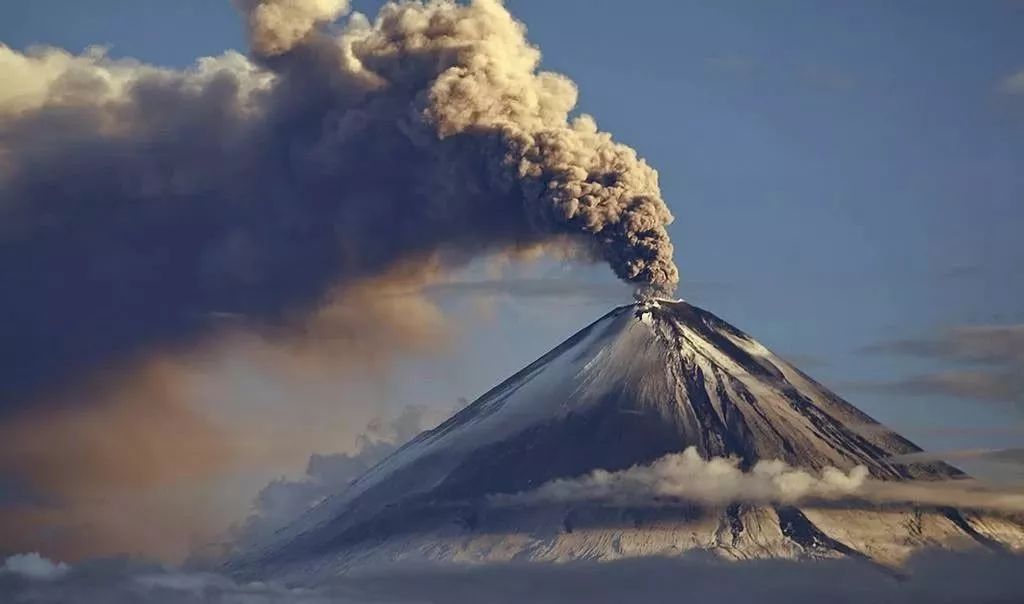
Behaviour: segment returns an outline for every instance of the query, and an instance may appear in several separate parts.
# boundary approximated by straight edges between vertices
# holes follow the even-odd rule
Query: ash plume
[[[249,328],[287,334],[335,294],[370,279],[457,266],[474,257],[570,243],[592,259],[607,262],[620,278],[645,290],[671,291],[679,280],[665,226],[673,219],[661,198],[655,170],[584,115],[573,116],[578,90],[566,76],[539,70],[540,52],[525,39],[525,30],[497,0],[386,3],[374,21],[348,11],[346,0],[237,0],[251,43],[250,57],[230,52],[179,71],[110,58],[95,48],[77,56],[49,47],[21,52],[0,46],[0,265],[0,312],[6,321],[0,351],[5,406],[151,354],[192,348],[218,335],[220,327],[210,316],[235,316]]]
[[[236,4],[247,18],[247,28],[251,47],[254,53],[266,56],[272,56],[282,54],[290,50],[317,26],[332,22],[348,11],[348,0],[237,0]]]

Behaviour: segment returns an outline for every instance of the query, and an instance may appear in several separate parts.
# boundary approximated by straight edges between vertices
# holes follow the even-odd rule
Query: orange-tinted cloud
[[[6,550],[39,549],[70,560],[84,555],[126,553],[148,550],[159,555],[173,555],[187,549],[191,534],[202,531],[202,518],[182,505],[181,497],[171,491],[178,485],[199,482],[224,470],[234,461],[232,447],[224,432],[191,407],[183,391],[181,368],[167,361],[152,361],[119,380],[115,388],[79,392],[76,396],[90,401],[64,401],[60,405],[37,406],[0,424],[0,470],[44,497],[45,505],[21,505],[0,515],[0,542]]]
[[[140,364],[107,371],[104,377],[54,393],[27,406],[27,411],[0,419],[0,474],[39,496],[8,502],[0,516],[0,554],[34,550],[65,560],[125,553],[176,561],[222,538],[231,525],[244,519],[258,490],[274,477],[302,473],[311,454],[349,452],[369,421],[381,414],[387,395],[373,388],[386,380],[395,360],[414,354],[435,354],[444,349],[451,332],[439,309],[413,291],[419,286],[399,273],[337,296],[309,320],[306,328],[283,334],[236,333],[187,355],[165,355]]]

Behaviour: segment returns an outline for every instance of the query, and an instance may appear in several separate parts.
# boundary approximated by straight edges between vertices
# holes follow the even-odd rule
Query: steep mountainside
[[[874,478],[891,481],[957,479],[963,474],[945,463],[894,464],[891,457],[920,451],[915,445],[881,425],[721,319],[684,302],[659,300],[616,308],[434,429],[423,433],[337,495],[330,498],[267,543],[232,563],[238,571],[308,576],[360,569],[391,560],[451,560],[458,561],[603,559],[707,549],[731,558],[826,556],[860,556],[895,563],[916,547],[973,545],[998,548],[1024,546],[1024,534],[1013,521],[946,509],[854,509],[732,505],[719,509],[693,505],[616,506],[576,504],[490,506],[491,495],[528,491],[554,479],[582,476],[596,469],[615,471],[649,463],[692,446],[705,458],[735,456],[746,469],[760,460],[777,459],[808,470],[865,466]]]

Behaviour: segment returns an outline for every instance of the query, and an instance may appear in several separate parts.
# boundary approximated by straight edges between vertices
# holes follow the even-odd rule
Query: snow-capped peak
[[[892,458],[921,450],[835,395],[741,331],[708,312],[680,300],[651,299],[616,308],[488,392],[433,430],[420,434],[341,493],[331,497],[239,564],[288,565],[328,553],[351,561],[361,542],[432,529],[435,523],[464,523],[471,532],[494,495],[528,492],[554,480],[586,476],[595,471],[616,472],[648,464],[688,449],[703,459],[730,458],[744,471],[765,460],[812,472],[865,472],[879,481],[956,478],[962,473],[943,463],[899,464]],[[814,526],[807,518],[780,511],[776,522]],[[521,552],[521,546],[504,540],[499,547]],[[525,527],[509,526],[505,528],[518,535]]]

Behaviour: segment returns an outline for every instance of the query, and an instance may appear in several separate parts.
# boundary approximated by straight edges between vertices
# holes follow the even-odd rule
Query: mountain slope
[[[596,469],[623,470],[693,446],[704,458],[735,456],[746,469],[760,460],[779,459],[804,470],[863,467],[880,480],[953,479],[963,474],[944,463],[893,464],[889,458],[921,450],[850,405],[740,331],[710,313],[683,302],[653,301],[616,308],[434,429],[420,435],[339,494],[318,506],[263,546],[236,561],[236,568],[288,574],[339,572],[397,559],[482,561],[512,559],[560,560],[674,553],[691,549],[708,549],[733,558],[853,555],[894,562],[916,547],[959,541],[990,547],[1022,537],[1014,523],[950,510],[834,510],[733,504],[722,509],[692,506],[610,508],[598,505],[489,506],[490,496],[528,491],[556,478],[581,476]]]

